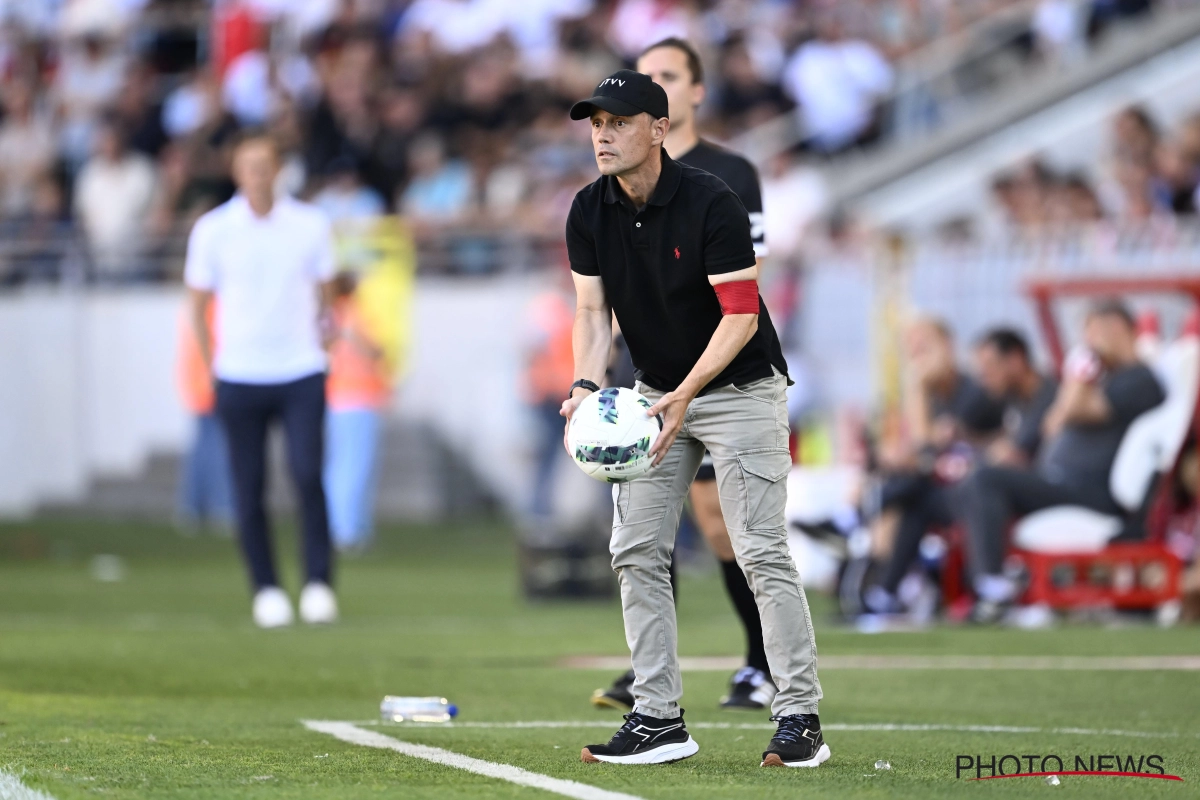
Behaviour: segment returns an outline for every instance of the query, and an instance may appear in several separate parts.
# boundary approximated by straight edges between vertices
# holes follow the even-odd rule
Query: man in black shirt
[[[950,402],[933,403],[951,414],[961,437],[985,444],[979,437],[990,438],[981,456],[986,463],[1025,469],[1035,457],[1041,442],[1041,425],[1057,391],[1057,381],[1042,375],[1034,368],[1028,345],[1022,335],[1004,327],[988,331],[975,347],[977,382],[949,367],[956,389]],[[961,483],[949,482],[937,467],[938,460],[930,459],[929,469],[944,476],[941,480],[925,479],[923,492],[910,492],[901,506],[892,553],[879,586],[868,589],[865,599],[869,610],[892,613],[902,607],[895,593],[918,555],[921,541],[931,528],[949,525],[960,518],[962,509]],[[966,457],[962,447],[948,458],[952,462]],[[948,352],[952,352],[952,343],[945,341]],[[967,465],[959,463],[958,472]]]
[[[1002,434],[988,445],[986,455],[987,463],[1015,467],[1028,467],[1034,463],[1043,441],[1042,428],[1047,413],[1057,395],[1059,384],[1055,378],[1042,374],[1035,368],[1029,346],[1023,335],[1009,328],[997,328],[988,332],[979,341],[975,349],[976,371],[980,383],[988,395],[1004,404]]]
[[[636,71],[650,76],[667,93],[671,124],[662,147],[677,162],[701,169],[721,179],[736,193],[748,213],[756,260],[759,267],[767,249],[764,240],[761,191],[756,170],[746,159],[698,138],[694,114],[705,98],[702,61],[690,44],[680,38],[669,38],[649,46],[639,58]],[[730,691],[720,700],[722,707],[758,710],[769,706],[776,692],[767,662],[758,607],[745,576],[737,564],[721,510],[715,472],[710,456],[706,453],[689,493],[694,521],[719,562],[726,591],[743,626],[747,643],[746,665],[735,672],[730,682]],[[632,670],[617,678],[611,687],[594,691],[592,701],[594,705],[628,708],[634,703],[629,689],[633,680]],[[633,371],[622,369],[630,357],[619,336],[610,375]]]
[[[662,149],[669,127],[667,94],[646,75],[623,69],[600,82],[593,97],[572,107],[572,119],[589,119],[600,179],[578,192],[567,220],[566,241],[578,298],[574,330],[575,378],[561,412],[568,418],[605,375],[615,313],[635,364],[639,390],[653,403],[650,414],[661,415],[663,428],[650,453],[656,465],[645,476],[617,486],[611,547],[635,675],[633,713],[607,744],[588,745],[580,755],[585,762],[660,763],[686,758],[699,750],[683,723],[675,612],[668,571],[680,511],[706,447],[712,454],[732,546],[759,603],[771,672],[779,690],[772,707],[779,727],[761,761],[764,766],[816,766],[829,758],[816,711],[821,692],[816,672],[816,653],[806,599],[787,546],[783,515],[791,461],[785,391],[788,375],[777,337],[757,289],[757,272],[748,216],[737,196],[717,177],[674,161]]]
[[[1094,306],[1087,317],[1084,333],[1086,345],[1073,352],[1064,365],[1062,384],[1045,416],[1043,431],[1045,439],[1034,471],[1002,466],[981,467],[967,482],[968,564],[979,601],[973,614],[978,622],[996,621],[1016,598],[1018,585],[1002,573],[1006,529],[1012,518],[1057,505],[1079,505],[1116,516],[1124,513],[1109,492],[1109,478],[1121,441],[1133,420],[1164,401],[1165,393],[1151,370],[1137,359],[1135,323],[1128,309],[1118,301],[1106,301]]]
[[[953,334],[943,320],[927,317],[914,320],[905,331],[905,384],[902,407],[909,440],[906,447],[879,455],[885,473],[878,491],[878,508],[899,512],[891,552],[879,586],[869,587],[863,598],[869,612],[890,613],[902,610],[895,593],[917,556],[921,540],[931,527],[952,521],[954,488],[972,464],[977,446],[1000,429],[1003,411],[1002,402],[988,396],[980,384],[957,367]]]

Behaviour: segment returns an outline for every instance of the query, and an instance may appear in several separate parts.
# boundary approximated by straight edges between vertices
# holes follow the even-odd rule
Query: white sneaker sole
[[[803,761],[788,762],[784,761],[775,754],[771,754],[762,762],[761,766],[765,767],[772,766],[780,766],[796,768],[811,768],[816,767],[828,760],[831,756],[831,751],[827,744],[823,743],[813,758]]]
[[[669,744],[650,750],[623,756],[593,755],[586,747],[582,752],[581,757],[584,762],[597,762],[621,764],[654,764],[669,763],[681,760],[696,754],[699,749],[698,745],[690,736],[686,742]]]

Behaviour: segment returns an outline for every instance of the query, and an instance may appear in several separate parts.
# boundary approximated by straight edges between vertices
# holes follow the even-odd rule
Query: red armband
[[[760,314],[760,309],[757,280],[743,280],[741,281],[731,281],[718,284],[713,287],[720,303],[723,315],[746,314]]]

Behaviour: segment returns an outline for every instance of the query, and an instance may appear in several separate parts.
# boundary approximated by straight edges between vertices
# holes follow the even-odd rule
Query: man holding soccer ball
[[[645,49],[638,59],[636,70],[647,75],[666,91],[671,125],[662,147],[673,159],[717,176],[734,191],[748,213],[755,253],[759,259],[766,255],[761,190],[755,169],[748,160],[699,138],[695,115],[705,98],[703,65],[698,53],[687,41],[673,37],[656,42]],[[760,616],[754,595],[734,555],[720,505],[715,469],[707,453],[693,481],[689,496],[692,515],[708,547],[717,558],[726,593],[742,625],[747,642],[746,663],[731,676],[729,692],[719,701],[722,708],[760,710],[769,707],[776,692],[766,657]],[[598,707],[632,708],[634,701],[630,690],[634,677],[631,669],[617,678],[609,687],[594,691],[591,702]],[[625,347],[620,347],[621,373],[631,376],[633,372]],[[632,385],[632,376],[621,385]]]
[[[662,416],[663,428],[651,451],[656,466],[644,476],[617,486],[611,547],[634,670],[634,709],[608,744],[588,745],[581,753],[584,762],[663,763],[686,758],[699,750],[683,722],[675,611],[668,570],[681,507],[707,447],[712,456],[720,499],[734,552],[755,595],[761,615],[766,654],[778,692],[772,706],[778,728],[762,758],[763,766],[816,766],[830,758],[816,712],[821,693],[816,671],[816,648],[806,600],[785,540],[786,477],[791,467],[786,401],[787,369],[774,328],[757,292],[757,271],[749,219],[736,194],[719,178],[672,160],[662,149],[669,127],[667,94],[646,75],[622,69],[600,83],[593,97],[572,107],[572,119],[590,119],[594,151],[601,178],[576,194],[565,232],[578,301],[573,334],[576,379],[561,412],[568,418],[605,375],[615,312],[637,370],[638,388],[654,405],[647,413]]]

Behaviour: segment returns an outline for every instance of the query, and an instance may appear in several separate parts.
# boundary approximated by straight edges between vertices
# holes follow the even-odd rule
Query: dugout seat
[[[1160,532],[1148,530],[1148,519],[1165,477],[1171,474],[1195,417],[1200,384],[1200,338],[1190,332],[1162,350],[1153,367],[1166,392],[1165,402],[1135,419],[1122,441],[1110,475],[1110,492],[1127,514],[1119,517],[1076,506],[1059,506],[1030,514],[1018,521],[1013,530],[1013,557],[1022,562],[1030,579],[1023,601],[1061,607],[1088,605],[1110,605],[1123,608],[1153,608],[1177,596],[1180,565],[1177,558],[1156,541]]]

